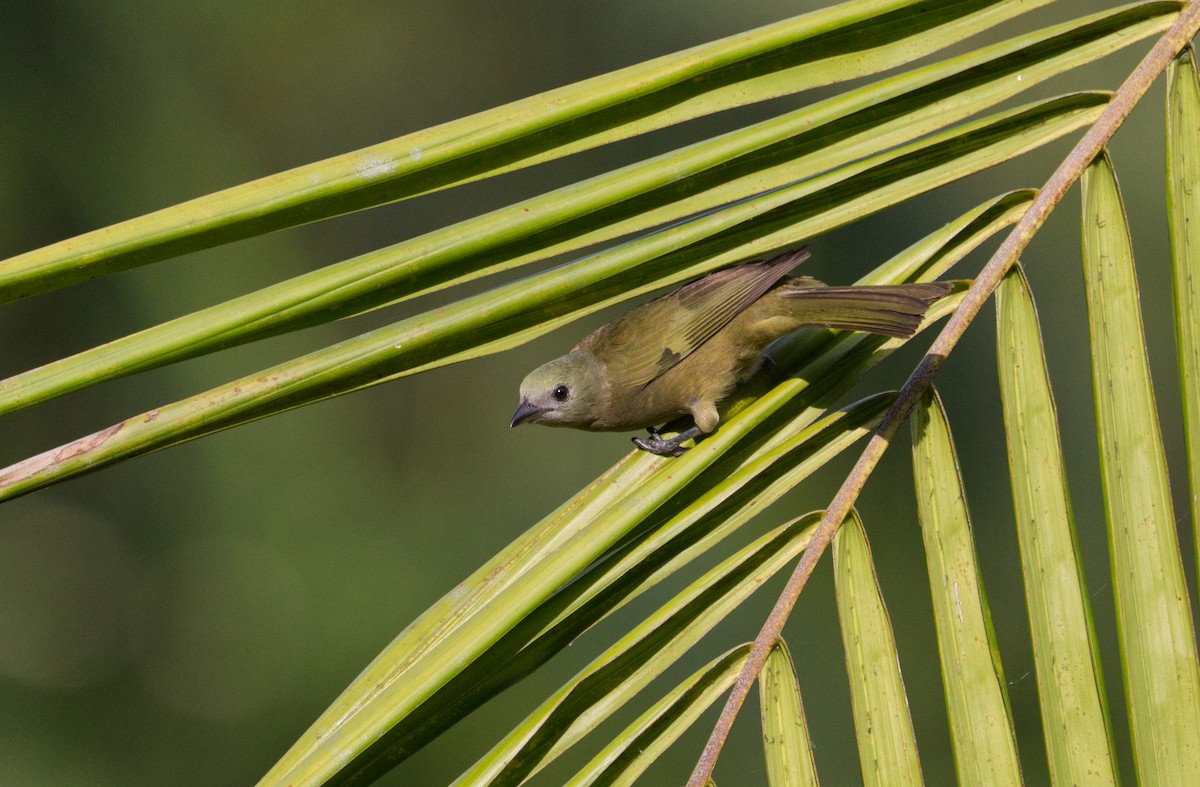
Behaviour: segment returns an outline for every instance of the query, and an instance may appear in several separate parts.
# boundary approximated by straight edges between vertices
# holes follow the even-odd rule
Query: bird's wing
[[[588,347],[607,368],[610,381],[617,387],[643,387],[679,363],[768,291],[793,268],[810,256],[805,248],[762,262],[745,264],[715,272],[672,293],[643,305],[586,337],[579,345]]]

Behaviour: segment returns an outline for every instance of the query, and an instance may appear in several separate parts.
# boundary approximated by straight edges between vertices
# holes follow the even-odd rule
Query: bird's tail
[[[793,314],[805,326],[870,332],[900,338],[909,338],[914,335],[928,309],[936,300],[950,291],[953,286],[948,281],[897,285],[855,286],[842,287],[810,286],[790,287],[786,284],[777,289],[780,295],[795,302]]]

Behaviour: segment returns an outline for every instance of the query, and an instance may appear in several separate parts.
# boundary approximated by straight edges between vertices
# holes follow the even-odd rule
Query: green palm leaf
[[[150,328],[0,382],[0,414],[14,411],[81,388],[253,340],[341,318],[511,268],[656,227],[812,178],[953,124],[1107,51],[1161,30],[1174,16],[1175,4],[1158,3],[1098,14],[1083,25],[1060,25],[890,78],[728,134],[615,171],[260,290]]]
[[[1054,784],[1117,782],[1116,761],[1087,589],[1084,582],[1060,442],[1058,422],[1045,361],[1037,315],[1027,281],[1019,267],[1010,272],[997,292],[997,352],[1015,510],[1033,641],[1044,730]]]
[[[808,529],[815,517],[809,516],[783,529],[773,532],[715,568],[633,630],[554,695],[458,780],[458,784],[518,781],[558,755],[689,648],[770,576],[795,558],[807,544]]]
[[[605,309],[752,257],[808,242],[995,167],[1028,166],[1030,153],[1092,125],[1111,104],[1079,68],[1194,17],[1194,4],[1144,1],[1041,27],[1022,16],[1049,0],[852,0],[238,186],[0,261],[0,305],[175,256],[492,178],[729,110],[757,105],[754,123],[732,113],[721,133],[523,198],[505,198],[496,209],[219,302],[85,349],[0,379],[0,418],[53,418],[53,399],[135,374],[344,319],[377,325],[336,344],[267,345],[253,364],[200,383],[133,417],[88,412],[89,428],[112,425],[0,469],[1,502],[116,464],[341,395],[504,352]],[[780,514],[781,527],[750,532],[764,508],[790,506],[815,474],[837,472],[845,452],[876,430],[895,401],[894,377],[847,394],[903,341],[814,329],[783,339],[770,349],[772,371],[738,391],[716,432],[678,460],[629,453],[496,554],[402,630],[267,771],[265,767],[311,716],[288,728],[256,767],[263,784],[367,783],[402,762],[402,780],[467,716],[494,712],[489,703],[548,665],[572,664],[565,683],[531,688],[513,724],[493,725],[450,763],[461,784],[547,783],[565,773],[573,784],[629,784],[658,776],[686,733],[764,652],[759,750],[749,772],[723,771],[722,782],[762,773],[771,784],[816,783],[835,710],[810,700],[828,682],[806,649],[823,648],[798,617],[784,639],[716,641],[746,618],[746,599],[797,560],[820,516]],[[938,398],[926,398],[913,419],[916,487],[954,762],[961,783],[1021,783],[1019,740],[1040,722],[1052,783],[1117,782],[1125,751],[1110,719],[1100,661],[1112,648],[1094,624],[1066,481],[1072,456],[1064,453],[1031,286],[1018,270],[997,291],[1000,391],[1038,697],[1035,721],[1012,710],[1000,662],[998,640],[983,591],[980,563],[994,559],[970,525],[959,456]],[[1091,356],[1124,688],[1137,777],[1145,783],[1200,781],[1200,669],[1167,472],[1171,440],[1164,447],[1141,321],[1127,219],[1106,154],[1095,160],[1084,181],[1084,253],[1092,344],[1074,355]],[[862,777],[867,783],[917,782],[940,766],[925,719],[910,713],[901,671],[907,628],[875,577],[892,550],[871,552],[861,520],[852,513],[833,542],[833,575],[851,690],[834,701],[853,717]],[[1190,49],[1172,64],[1168,85],[1166,194],[1175,274],[1176,329],[1193,521],[1197,516],[1200,341],[1194,275],[1200,85]],[[904,218],[925,236],[863,276],[853,253],[837,259],[847,278],[870,284],[938,279],[1030,208],[1036,192],[1005,185],[971,211],[927,201]],[[969,284],[962,282],[931,311],[924,328],[957,309]],[[16,458],[37,450],[12,419],[5,446]],[[780,109],[766,102],[815,88],[820,97]],[[22,589],[5,580],[0,552],[0,599]],[[0,643],[0,674],[6,676],[11,652]],[[485,439],[463,450],[495,450]]]
[[[396,200],[514,169],[725,109],[877,72],[947,46],[1048,1],[984,0],[931,9],[916,0],[855,1],[602,76],[382,144],[252,182],[0,263],[0,302],[207,247]]]
[[[920,763],[891,624],[877,583],[870,550],[862,523],[855,513],[842,526],[834,540],[833,555],[839,614],[842,625],[847,671],[851,676],[851,693],[864,784],[922,784]]]
[[[936,395],[926,398],[912,419],[914,472],[939,641],[943,677],[959,780],[963,783],[1020,783],[1021,775],[1004,679],[973,543],[958,462],[943,408]]]
[[[647,711],[567,783],[571,787],[598,784],[626,785],[634,783],[659,754],[672,744],[687,727],[733,683],[749,651],[749,645],[743,645],[722,656],[675,688]]]
[[[1200,127],[1200,80],[1197,75],[1194,50],[1189,47],[1173,64],[1168,73],[1167,114],[1168,176],[1166,190],[1173,264],[1178,362],[1184,408],[1184,425],[1187,441],[1191,517],[1200,561],[1200,487],[1200,326],[1194,316],[1200,312],[1200,225],[1197,192],[1200,187],[1200,149],[1197,145],[1195,129]]]
[[[1140,779],[1147,783],[1176,780],[1183,784],[1200,778],[1200,673],[1193,622],[1183,571],[1143,333],[1128,225],[1109,158],[1103,153],[1090,167],[1083,180],[1085,268],[1093,349],[1093,374],[1104,494],[1127,699]]]
[[[768,780],[770,787],[781,787],[785,785],[818,785],[818,781],[794,664],[784,642],[780,640],[768,656],[760,684],[761,713]]]
[[[469,357],[477,347],[493,352],[628,297],[708,271],[719,264],[760,254],[869,213],[912,193],[926,190],[1046,143],[1096,118],[1106,98],[1097,94],[1078,94],[1003,113],[778,191],[773,191],[573,263],[369,333],[132,418],[0,472],[0,500],[116,462],[332,396]],[[660,277],[648,284],[636,265],[656,259]]]

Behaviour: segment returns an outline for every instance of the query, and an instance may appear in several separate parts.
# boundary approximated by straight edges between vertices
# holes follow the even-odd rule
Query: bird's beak
[[[510,423],[510,428],[514,427],[528,421],[535,419],[544,412],[544,409],[531,404],[528,400],[522,400],[513,417]]]

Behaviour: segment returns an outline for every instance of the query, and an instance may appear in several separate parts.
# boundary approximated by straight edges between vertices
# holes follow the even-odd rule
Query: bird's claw
[[[701,437],[701,433],[698,427],[694,426],[681,432],[672,438],[666,439],[661,436],[658,430],[653,427],[646,428],[649,436],[645,438],[632,438],[633,442],[641,449],[656,455],[678,457],[683,455],[688,449],[682,446],[682,443]]]
[[[632,438],[633,443],[640,449],[661,456],[667,456],[678,457],[683,455],[688,449],[680,445],[677,438],[669,439],[664,439],[653,429],[649,429],[651,435],[645,438],[639,437]]]

